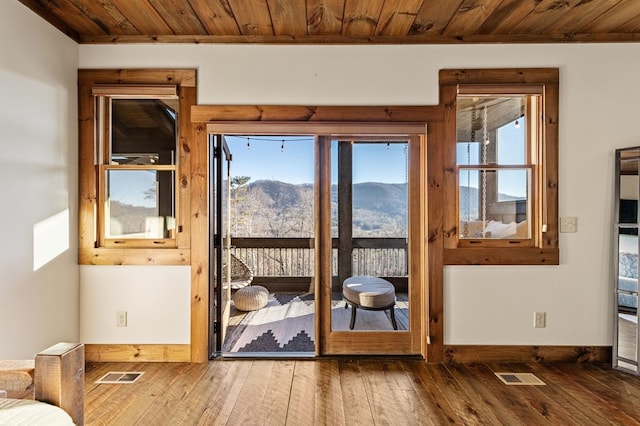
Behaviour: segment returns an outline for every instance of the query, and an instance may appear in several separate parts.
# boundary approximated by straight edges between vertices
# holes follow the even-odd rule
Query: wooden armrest
[[[36,355],[35,361],[34,396],[36,400],[45,402],[59,406],[69,414],[77,425],[84,425],[84,382],[85,368],[84,345],[77,343],[59,343]]]
[[[34,367],[34,360],[0,360],[0,389],[8,391],[23,391],[30,387],[33,383]]]

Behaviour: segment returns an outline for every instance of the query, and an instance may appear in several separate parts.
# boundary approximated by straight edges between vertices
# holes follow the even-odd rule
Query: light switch
[[[120,310],[116,312],[116,326],[119,327],[127,327],[127,311],[121,310]]]
[[[560,220],[560,232],[565,233],[573,233],[577,232],[577,217],[561,217]]]

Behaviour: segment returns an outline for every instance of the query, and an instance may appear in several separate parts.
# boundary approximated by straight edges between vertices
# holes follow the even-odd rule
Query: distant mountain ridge
[[[298,218],[303,217],[307,218],[306,225],[307,227],[312,222],[308,219],[313,217],[313,184],[293,184],[269,180],[260,180],[247,184],[243,204],[249,204],[253,199],[252,208],[245,208],[239,204],[237,210],[245,215],[238,227],[238,232],[243,233],[241,225],[251,222],[251,233],[270,235],[276,234],[288,234],[291,230],[283,230],[284,222],[290,223],[292,227],[301,228],[295,225]],[[370,182],[353,184],[352,224],[354,236],[399,237],[406,236],[407,222],[407,185]],[[331,194],[332,209],[335,213],[338,201],[338,185],[332,185]],[[279,222],[279,228],[274,227],[274,222]],[[306,227],[307,233],[313,231]],[[268,214],[272,219],[265,219]],[[336,229],[337,223],[331,224]],[[249,214],[254,219],[249,219]]]
[[[395,215],[405,215],[407,207],[407,187],[405,183],[398,184],[392,183],[366,182],[353,184],[353,208],[369,210]],[[270,180],[259,180],[248,184],[248,188],[250,191],[259,189],[272,199],[284,204],[294,204],[301,201],[301,192],[313,192],[313,184],[294,184]],[[332,185],[331,196],[332,203],[338,203],[338,190],[337,185]]]

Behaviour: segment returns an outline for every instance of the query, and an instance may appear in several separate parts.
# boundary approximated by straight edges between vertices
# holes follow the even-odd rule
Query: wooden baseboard
[[[191,350],[190,345],[186,344],[87,344],[85,347],[85,358],[87,362],[191,362]]]
[[[561,363],[581,363],[585,362],[596,363],[611,363],[612,347],[608,346],[509,346],[487,345],[444,345],[444,363],[453,363],[492,362],[538,362]]]

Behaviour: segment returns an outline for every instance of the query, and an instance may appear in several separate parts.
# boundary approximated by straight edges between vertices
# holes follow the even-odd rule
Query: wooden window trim
[[[102,96],[114,98],[141,99],[152,98],[159,99],[174,98],[178,96],[178,88],[176,85],[132,84],[118,84],[112,85],[100,84],[92,85],[92,94],[95,96]]]
[[[112,164],[111,139],[112,101],[116,99],[170,99],[179,100],[177,85],[121,85],[94,85],[92,92],[96,102],[97,132],[97,156],[96,167],[98,175],[97,183],[98,189],[98,208],[97,247],[158,248],[176,248],[178,244],[177,238],[178,228],[174,229],[174,236],[170,238],[140,238],[122,237],[116,238],[105,236],[105,226],[107,219],[105,191],[107,181],[106,176],[109,171],[140,171],[144,170],[159,172],[164,171],[173,172],[174,190],[173,196],[174,218],[176,224],[181,223],[179,204],[179,200],[177,175],[179,164],[177,157],[175,164],[161,165],[116,165]],[[176,153],[178,149],[177,140],[180,135],[176,135]]]
[[[529,238],[513,239],[505,238],[493,239],[471,238],[458,238],[458,248],[510,248],[514,247],[523,248],[538,247],[541,235],[538,224],[541,214],[539,214],[540,198],[540,186],[541,160],[537,155],[542,144],[538,130],[543,123],[537,122],[534,126],[530,117],[539,117],[540,105],[544,89],[543,85],[526,85],[522,87],[510,85],[465,85],[457,85],[458,96],[471,97],[511,97],[523,95],[527,96],[525,107],[526,126],[525,131],[525,160],[523,164],[506,165],[498,163],[464,165],[466,164],[457,164],[458,171],[463,170],[493,170],[497,171],[512,169],[521,170],[525,169],[529,171],[531,179],[529,183],[531,187],[528,198],[530,207],[528,217],[528,224],[531,230]],[[456,191],[456,203],[459,203],[459,191]],[[455,188],[459,188],[460,181],[458,179]],[[459,179],[460,173],[455,176]],[[533,99],[534,95],[538,99]],[[460,142],[456,140],[456,144]]]
[[[190,261],[190,213],[191,149],[189,145],[192,129],[190,119],[190,111],[196,100],[196,70],[78,70],[79,98],[79,264],[124,265],[188,265]],[[175,202],[176,238],[155,240],[117,239],[111,242],[101,241],[100,228],[101,221],[99,183],[107,166],[99,164],[102,147],[96,143],[96,117],[98,113],[95,95],[130,98],[137,95],[144,97],[165,98],[178,96],[179,105],[177,155],[175,168],[176,186]]]
[[[538,68],[536,69],[465,69],[440,71],[440,104],[445,110],[445,121],[443,129],[444,192],[446,200],[457,200],[456,127],[456,100],[460,87],[465,95],[484,88],[487,95],[504,94],[514,94],[514,88],[523,88],[519,93],[542,92],[541,128],[543,133],[539,139],[542,145],[537,150],[538,158],[532,160],[540,169],[534,185],[539,185],[534,190],[538,193],[532,216],[543,222],[532,223],[533,244],[527,247],[504,240],[500,241],[483,241],[481,248],[465,242],[461,245],[458,236],[458,210],[457,201],[451,201],[444,204],[443,221],[444,251],[443,258],[445,265],[541,265],[559,265],[558,226],[558,132],[559,70],[555,68]],[[546,232],[541,232],[542,223],[546,223]]]

